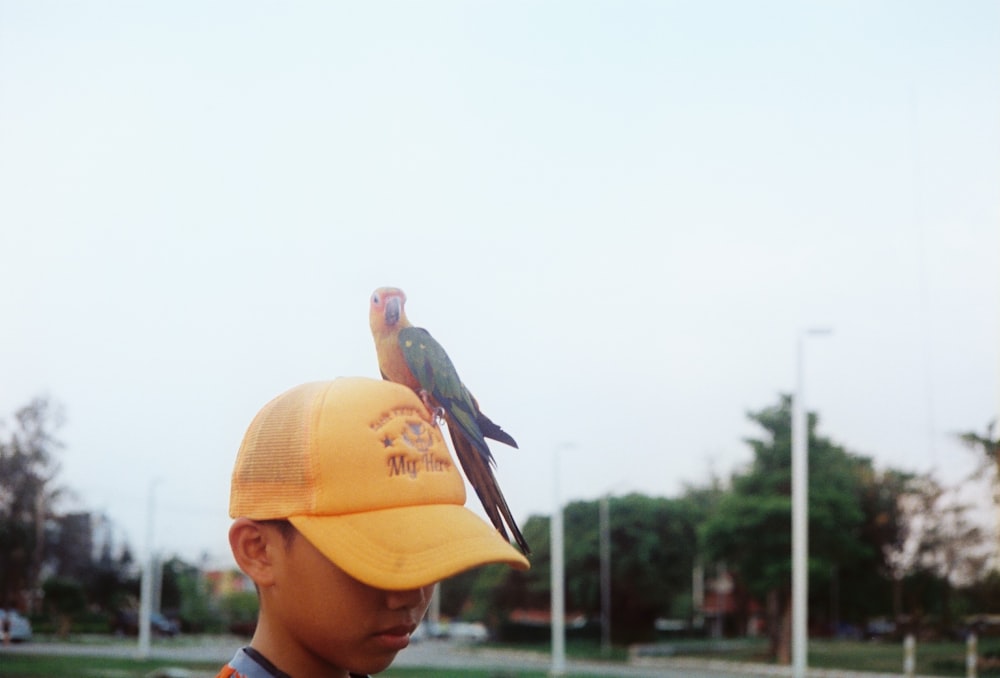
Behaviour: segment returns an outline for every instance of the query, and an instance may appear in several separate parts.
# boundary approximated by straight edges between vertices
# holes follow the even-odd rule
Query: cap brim
[[[374,587],[387,590],[405,590],[426,586],[471,568],[492,563],[505,563],[519,569],[528,569],[529,561],[487,523],[463,506],[452,504],[435,504],[394,508],[334,516],[292,516],[288,519],[315,547],[337,566],[356,579]]]

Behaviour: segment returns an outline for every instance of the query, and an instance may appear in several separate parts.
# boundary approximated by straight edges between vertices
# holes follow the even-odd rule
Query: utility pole
[[[792,404],[791,438],[792,442],[792,641],[793,678],[805,678],[807,666],[808,620],[808,477],[808,427],[804,383],[804,341],[809,336],[830,334],[831,330],[824,328],[803,330],[797,337],[796,356],[796,386]]]
[[[137,654],[140,659],[147,659],[150,655],[150,628],[152,612],[155,562],[154,547],[154,531],[155,489],[160,479],[154,479],[150,481],[147,498],[146,553],[145,566],[143,567],[140,588],[140,606],[138,624],[138,645]]]
[[[602,641],[601,646],[602,654],[606,655],[610,654],[611,648],[611,559],[610,536],[609,495],[605,494],[601,499],[599,505],[600,567]]]
[[[551,591],[551,624],[552,664],[549,675],[558,678],[566,675],[565,643],[565,584],[563,512],[560,488],[560,449],[573,447],[572,443],[563,443],[554,449],[553,472],[553,514],[550,523],[551,567],[550,587]]]

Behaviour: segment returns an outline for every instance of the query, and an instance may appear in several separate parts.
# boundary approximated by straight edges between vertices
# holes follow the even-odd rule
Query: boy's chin
[[[351,668],[348,672],[364,675],[372,675],[380,673],[388,668],[396,658],[398,652],[392,652],[391,654],[377,657],[372,657],[363,662],[361,666]]]

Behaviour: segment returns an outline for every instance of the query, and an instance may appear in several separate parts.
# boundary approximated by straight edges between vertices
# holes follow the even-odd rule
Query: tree
[[[73,618],[83,612],[86,606],[85,594],[80,583],[74,579],[55,577],[46,580],[43,586],[47,611],[56,621],[58,637],[65,639],[69,633]]]
[[[138,582],[130,574],[133,569],[132,555],[126,546],[116,554],[109,539],[102,543],[99,556],[91,562],[84,576],[84,580],[89,603],[95,607],[108,613],[112,613],[126,606],[126,600],[132,596],[133,590],[138,590]]]
[[[747,415],[765,430],[765,437],[746,440],[754,452],[754,458],[747,472],[733,476],[731,492],[722,498],[715,512],[702,527],[701,534],[706,554],[711,559],[722,560],[735,569],[750,593],[767,602],[772,655],[784,663],[790,662],[791,563],[791,397],[784,394],[777,405]],[[871,460],[851,454],[816,432],[818,417],[810,412],[808,420],[809,462],[809,576],[813,591],[826,589],[836,568],[850,567],[870,553],[870,547],[860,538],[865,519],[861,509],[861,476],[871,471]]]
[[[211,598],[208,588],[199,568],[174,557],[165,563],[163,570],[163,607],[176,612],[186,629],[195,632],[220,631],[225,621]]]
[[[513,609],[524,608],[542,609],[548,607],[550,586],[550,525],[548,517],[533,515],[525,523],[522,531],[528,543],[532,545],[531,569],[527,571],[514,570],[505,565],[491,565],[476,569],[477,575],[469,595],[471,603],[468,609],[469,618],[481,620],[494,631],[499,630]]]
[[[987,424],[985,436],[972,431],[958,434],[958,439],[971,449],[982,452],[981,462],[977,474],[992,468],[992,476],[995,488],[994,501],[1000,504],[1000,435],[993,437],[997,422],[995,419]]]
[[[220,612],[225,628],[232,632],[240,631],[245,632],[255,628],[259,612],[259,598],[255,591],[233,591],[223,595],[219,601]]]
[[[961,590],[961,594],[965,601],[964,606],[969,612],[984,613],[995,613],[1000,611],[1000,570],[994,569]]]
[[[860,507],[865,518],[860,530],[860,539],[867,547],[864,554],[852,563],[840,563],[835,571],[831,587],[837,594],[830,597],[837,602],[831,613],[831,621],[835,626],[842,618],[857,621],[884,614],[893,607],[895,599],[894,590],[897,579],[890,557],[892,553],[900,548],[906,536],[906,517],[903,511],[903,498],[910,492],[915,481],[913,474],[892,469],[878,471],[870,466],[859,468]],[[841,582],[849,583],[849,586],[840,586]]]
[[[7,435],[0,437],[0,603],[36,612],[40,573],[45,572],[59,596],[72,586],[79,588],[88,606],[112,613],[129,594],[133,584],[128,575],[131,568],[131,556],[127,547],[114,548],[108,518],[84,511],[61,514],[56,510],[57,502],[67,491],[55,483],[59,465],[55,455],[62,446],[55,433],[63,423],[62,409],[45,398],[36,398],[15,413],[14,426]],[[71,618],[64,603],[58,613],[65,624]]]
[[[62,490],[53,483],[59,467],[53,455],[61,446],[54,433],[62,424],[61,409],[44,398],[36,398],[15,413],[16,426],[7,440],[0,440],[0,597],[0,604],[10,604],[36,587],[44,556],[44,531],[45,521]]]
[[[88,512],[74,512],[50,517],[46,528],[45,551],[45,567],[47,571],[54,571],[56,575],[81,581],[88,578],[93,567],[94,535],[93,525],[94,517]]]
[[[672,615],[681,599],[687,601],[690,595],[691,575],[698,552],[697,526],[703,516],[695,503],[684,499],[655,498],[637,494],[631,494],[620,498],[611,498],[609,508],[611,567],[612,632],[615,640],[630,642],[649,638],[653,631],[653,623],[657,617]],[[599,572],[597,532],[591,529],[594,541],[586,545],[586,558],[589,586],[586,610],[593,614],[600,612],[598,576]],[[587,508],[596,527],[597,506],[594,502],[593,509]]]
[[[609,500],[611,564],[612,629],[615,641],[628,642],[649,638],[653,633],[655,617],[672,613],[680,600],[688,601],[692,569],[697,550],[697,524],[703,515],[697,502],[690,499],[668,499],[632,494]],[[550,601],[551,553],[548,517],[532,516],[525,524],[525,534],[534,549],[531,571],[523,572],[502,568],[482,568],[473,588],[472,598],[481,597],[478,609],[496,629],[515,608],[548,609]],[[568,504],[564,509],[566,609],[597,619],[601,613],[598,501],[579,501]]]
[[[897,546],[888,553],[897,583],[897,615],[905,609],[917,625],[921,623],[927,607],[933,606],[940,614],[941,630],[947,632],[951,627],[952,602],[951,595],[954,588],[971,585],[982,576],[990,555],[981,527],[969,519],[970,505],[959,502],[957,490],[948,490],[928,474],[915,479],[901,502],[901,509],[905,517],[904,535]],[[909,583],[909,591],[903,591],[903,583]]]
[[[440,612],[443,617],[457,619],[464,617],[469,611],[471,603],[470,596],[480,573],[477,569],[471,569],[453,576],[440,583],[438,587],[438,594],[440,598]]]

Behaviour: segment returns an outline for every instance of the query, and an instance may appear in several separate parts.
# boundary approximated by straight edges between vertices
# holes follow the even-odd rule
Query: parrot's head
[[[375,290],[370,298],[370,311],[369,316],[372,332],[377,334],[382,331],[390,330],[398,326],[408,326],[404,308],[406,298],[405,293],[397,288],[383,287]]]

